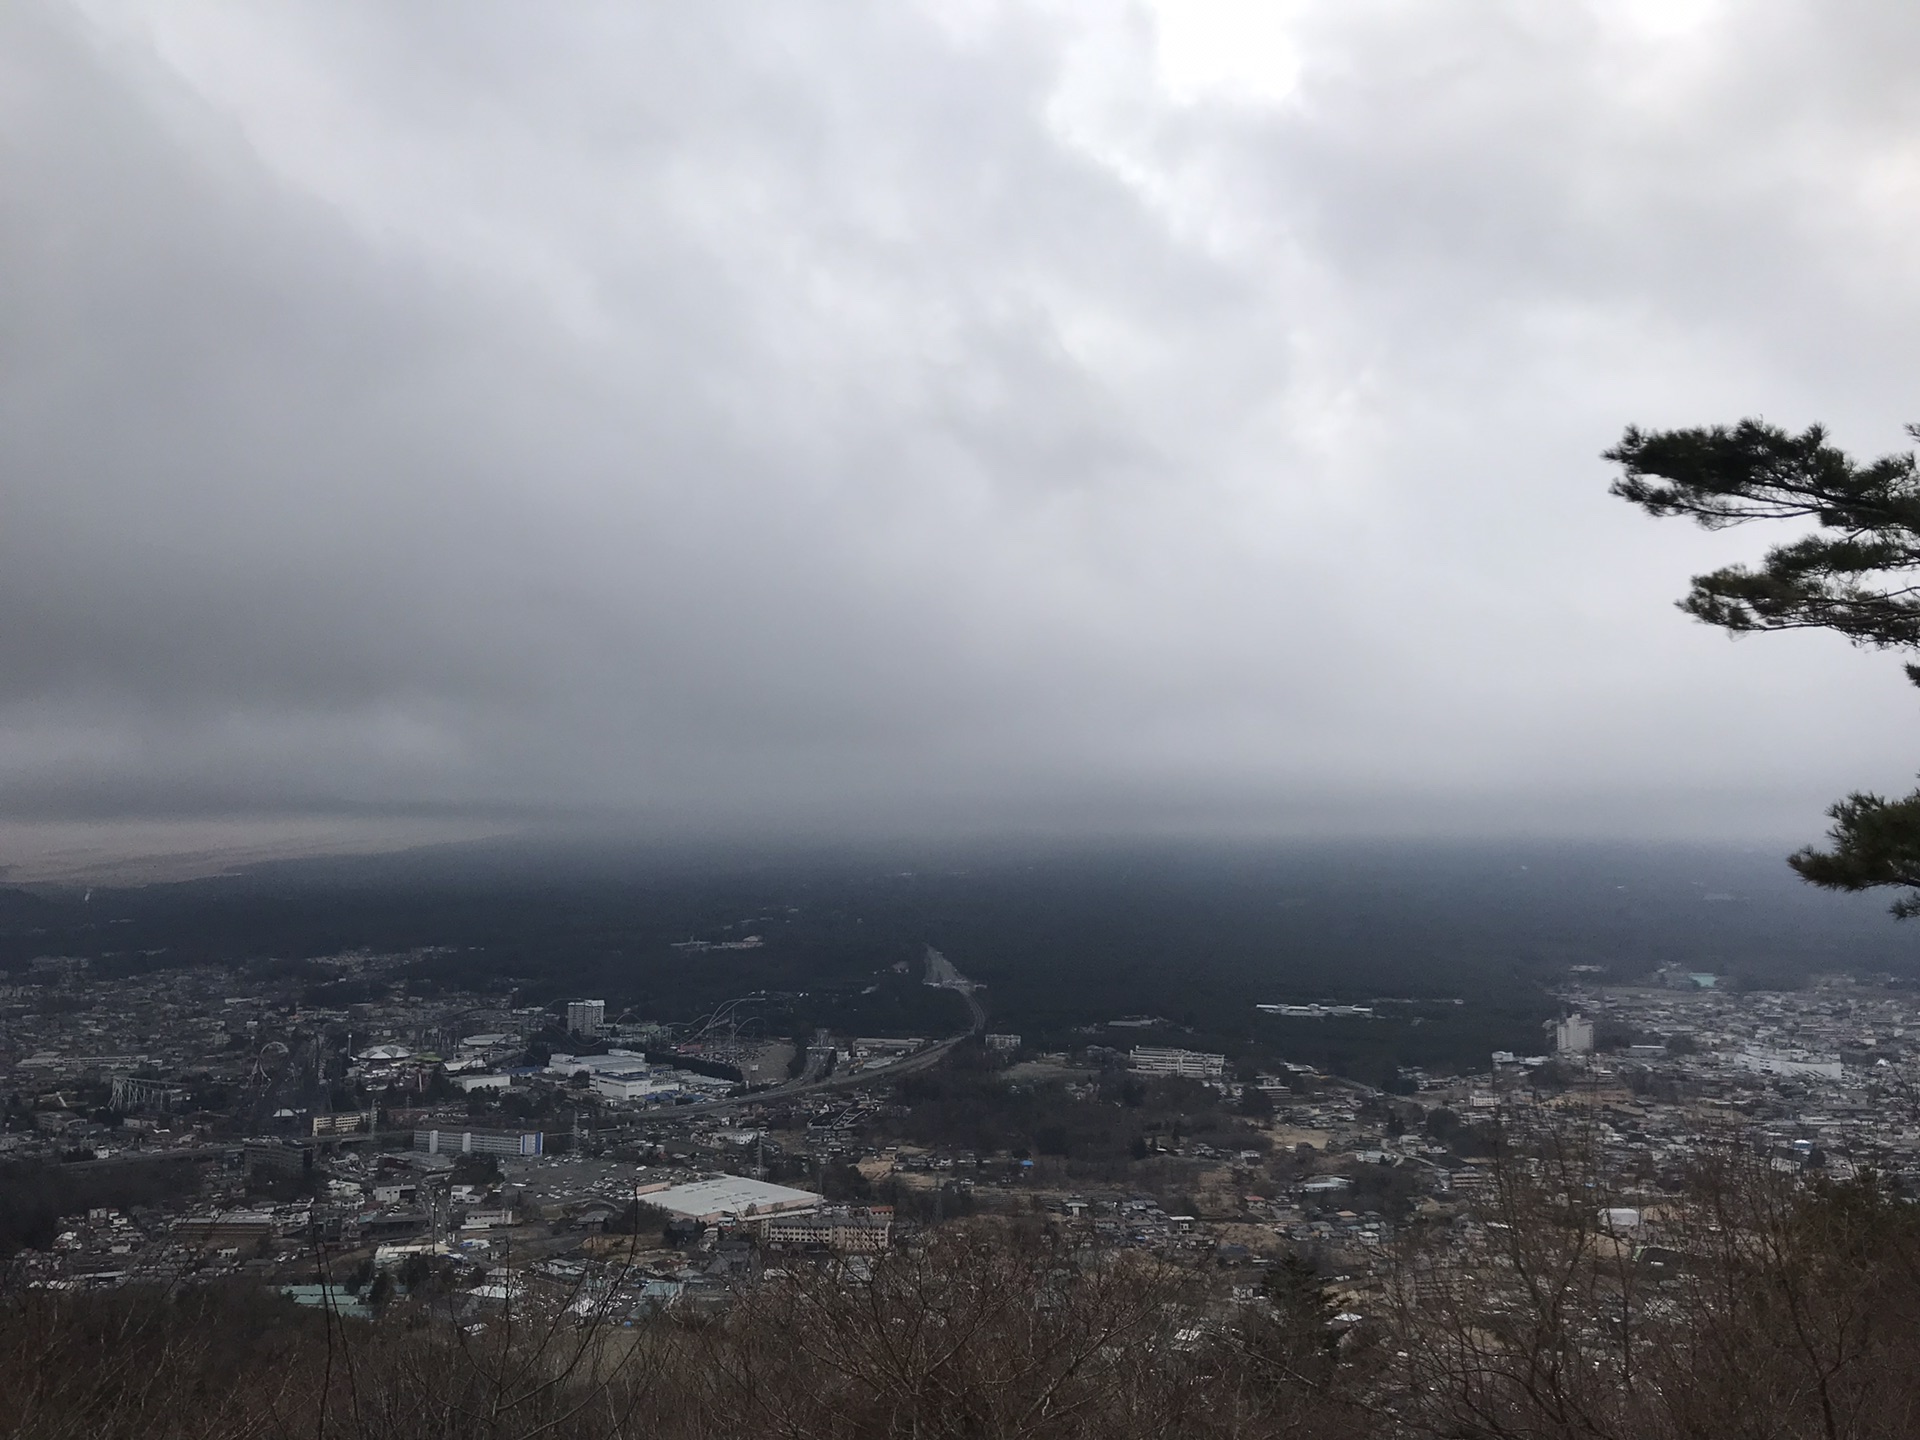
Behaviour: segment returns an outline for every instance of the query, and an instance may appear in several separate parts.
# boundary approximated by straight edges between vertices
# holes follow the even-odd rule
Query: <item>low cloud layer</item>
[[[1600,451],[1626,423],[1825,419],[1847,445],[1885,451],[1917,417],[1920,10],[1897,2],[1284,5],[925,5],[64,4],[29,0],[0,9],[0,296],[0,811],[17,820],[240,815],[629,818],[658,828],[916,832],[980,829],[1795,834],[1850,786],[1904,787],[1919,760],[1915,696],[1892,663],[1814,635],[1731,644],[1668,608],[1692,572],[1756,550],[1765,537],[1658,526],[1606,497]]]

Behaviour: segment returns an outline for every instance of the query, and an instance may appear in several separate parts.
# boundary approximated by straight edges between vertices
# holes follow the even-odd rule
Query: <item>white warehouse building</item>
[[[792,1215],[817,1209],[824,1202],[820,1194],[740,1176],[717,1174],[699,1181],[678,1185],[642,1185],[635,1188],[634,1197],[677,1216],[709,1224],[725,1220],[768,1220],[777,1215]]]
[[[664,1072],[643,1068],[612,1071],[597,1071],[592,1075],[591,1087],[595,1094],[612,1101],[628,1101],[648,1098],[682,1089],[679,1077],[671,1071]]]

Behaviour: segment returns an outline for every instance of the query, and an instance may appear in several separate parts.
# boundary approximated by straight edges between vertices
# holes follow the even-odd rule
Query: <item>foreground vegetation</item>
[[[1336,1315],[1337,1290],[1298,1262],[1271,1266],[1256,1298],[1226,1296],[1218,1274],[1086,1247],[1038,1223],[980,1220],[938,1230],[864,1269],[789,1261],[719,1314],[664,1313],[633,1325],[598,1322],[591,1291],[524,1292],[509,1306],[456,1316],[444,1294],[391,1304],[374,1324],[299,1309],[254,1289],[88,1295],[16,1291],[0,1307],[0,1432],[19,1437],[448,1437],[971,1436],[1496,1437],[1605,1440],[1912,1436],[1920,1425],[1920,1211],[1871,1178],[1809,1186],[1736,1152],[1701,1163],[1682,1192],[1644,1214],[1659,1244],[1608,1229],[1578,1147],[1552,1136],[1503,1156],[1477,1213],[1415,1230],[1372,1283],[1364,1321]]]

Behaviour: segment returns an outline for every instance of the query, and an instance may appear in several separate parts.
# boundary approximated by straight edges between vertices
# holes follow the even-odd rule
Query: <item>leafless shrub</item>
[[[1840,1184],[1808,1183],[1734,1143],[1706,1146],[1678,1194],[1628,1206],[1608,1191],[1590,1136],[1577,1119],[1533,1127],[1523,1143],[1503,1143],[1477,1218],[1402,1255],[1390,1286],[1391,1324],[1399,1354],[1388,1403],[1416,1434],[1582,1440],[1772,1440],[1913,1435],[1920,1416],[1920,1377],[1912,1358],[1920,1344],[1920,1216],[1871,1177]],[[1636,1220],[1615,1229],[1606,1216],[1617,1204]]]
[[[0,1300],[0,1433],[34,1440],[298,1437],[698,1440],[749,1433],[803,1440],[897,1437],[1059,1440],[1162,1436],[1313,1440],[1524,1440],[1885,1440],[1920,1433],[1920,1213],[1872,1179],[1812,1185],[1733,1145],[1704,1153],[1679,1194],[1611,1196],[1578,1115],[1503,1138],[1475,1215],[1407,1244],[1391,1265],[1384,1298],[1356,1329],[1333,1326],[1316,1278],[1279,1270],[1260,1303],[1228,1303],[1204,1273],[1132,1252],[1090,1250],[1036,1224],[979,1221],[943,1228],[921,1245],[857,1263],[789,1263],[720,1309],[629,1319],[600,1274],[568,1285],[524,1277],[483,1314],[449,1292],[358,1324],[234,1287],[89,1295],[28,1292]],[[1636,1199],[1639,1224],[1608,1224],[1609,1199]]]

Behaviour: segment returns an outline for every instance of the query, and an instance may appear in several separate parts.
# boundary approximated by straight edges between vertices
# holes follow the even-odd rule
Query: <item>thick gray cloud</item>
[[[1886,450],[1915,416],[1920,12],[1893,1],[1446,6],[1306,0],[1286,6],[786,5],[26,4],[0,9],[0,809],[13,816],[630,814],[659,826],[1800,833],[1849,785],[1902,786],[1916,761],[1913,695],[1892,664],[1811,635],[1731,645],[1666,607],[1692,571],[1756,549],[1763,537],[1656,527],[1607,497],[1599,451],[1625,423],[1827,419],[1846,444]]]

